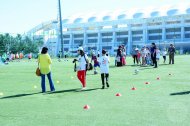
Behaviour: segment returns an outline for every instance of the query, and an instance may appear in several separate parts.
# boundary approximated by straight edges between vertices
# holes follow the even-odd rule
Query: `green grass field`
[[[110,88],[102,90],[101,87],[101,83],[100,74],[96,75],[93,75],[93,71],[87,72],[87,90],[83,91],[79,91],[81,85],[73,69],[72,59],[69,59],[69,62],[58,62],[55,58],[53,61],[52,70],[52,74],[56,90],[54,93],[47,92],[46,94],[42,94],[40,84],[41,78],[35,75],[35,71],[37,64],[35,60],[31,62],[26,61],[8,63],[9,65],[0,66],[0,126],[189,126],[190,110],[190,79],[189,56],[176,56],[175,63],[174,65],[163,65],[161,60],[158,68],[133,66],[132,60],[131,56],[127,58],[127,66],[121,67],[120,68],[114,67],[114,62],[111,58],[110,71]],[[90,106],[90,110],[84,110],[83,106],[87,104]],[[135,69],[139,69],[139,73],[135,76],[134,71]],[[49,84],[46,79],[46,88],[49,92]],[[115,93],[121,93],[122,97],[116,97]],[[134,86],[137,90],[130,90]],[[145,84],[145,82],[150,82],[150,84]],[[160,76],[160,80],[156,79]],[[61,83],[57,83],[58,80]]]

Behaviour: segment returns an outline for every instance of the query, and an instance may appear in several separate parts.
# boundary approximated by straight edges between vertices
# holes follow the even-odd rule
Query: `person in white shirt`
[[[156,47],[156,59],[159,64],[160,55],[160,51],[158,47]]]
[[[77,53],[79,54],[78,59],[75,60],[79,62],[79,65],[77,67],[77,76],[80,81],[82,84],[82,89],[85,89],[86,87],[86,65],[88,61],[89,63],[88,57],[84,52],[82,47],[79,47]]]
[[[104,50],[102,50],[102,55],[99,60],[100,66],[101,75],[102,85],[102,89],[106,88],[105,87],[105,78],[106,80],[106,86],[109,87],[109,81],[108,83],[109,77],[109,59],[107,55],[106,57],[106,51]]]
[[[166,56],[167,52],[165,48],[164,48],[162,52],[162,54],[164,61],[163,63],[165,63],[166,59]]]

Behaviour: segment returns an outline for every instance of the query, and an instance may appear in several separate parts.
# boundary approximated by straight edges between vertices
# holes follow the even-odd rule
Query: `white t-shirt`
[[[168,51],[163,51],[162,54],[164,56],[166,56],[167,52]]]
[[[159,60],[160,56],[160,50],[156,50],[156,58],[158,58]]]
[[[101,73],[109,73],[109,57],[105,56],[101,56],[103,57],[100,57],[99,61],[100,65],[100,69]]]
[[[85,57],[84,59],[84,56],[81,57],[81,55],[78,56],[78,60],[79,64],[77,67],[79,68],[76,68],[80,71],[81,70],[86,70],[86,61],[88,59],[88,57],[85,53]],[[87,59],[85,60],[85,58]]]

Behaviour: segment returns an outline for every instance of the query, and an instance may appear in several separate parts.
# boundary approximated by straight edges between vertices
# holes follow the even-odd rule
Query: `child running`
[[[100,67],[99,63],[95,54],[94,52],[92,55],[91,62],[94,61],[94,74],[98,74],[97,69],[96,71],[96,67]]]
[[[106,51],[104,50],[102,50],[102,58],[101,56],[99,60],[101,75],[102,85],[102,89],[106,88],[105,87],[105,78],[106,80],[106,86],[109,87],[109,81],[108,83],[109,75],[109,59],[106,55]]]

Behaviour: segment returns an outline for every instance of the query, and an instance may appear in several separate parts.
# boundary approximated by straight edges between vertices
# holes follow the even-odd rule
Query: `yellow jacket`
[[[50,54],[40,54],[38,57],[38,61],[40,69],[41,74],[48,74],[51,70],[50,66],[52,63],[52,61],[49,55]]]

